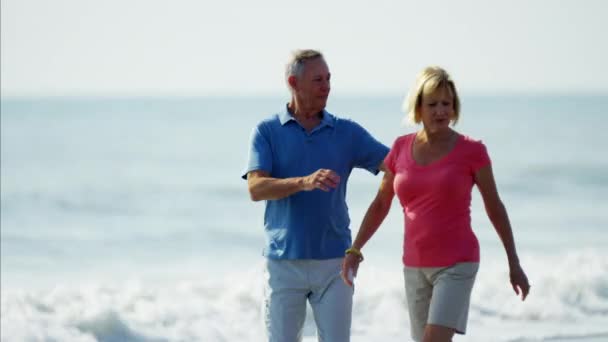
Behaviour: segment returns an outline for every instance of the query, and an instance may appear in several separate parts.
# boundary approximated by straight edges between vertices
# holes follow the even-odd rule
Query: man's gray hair
[[[316,50],[308,49],[303,50],[297,50],[293,52],[291,57],[289,61],[286,66],[285,76],[286,80],[291,76],[295,76],[297,77],[301,76],[303,71],[305,62],[314,59],[320,58],[324,58],[321,52]]]

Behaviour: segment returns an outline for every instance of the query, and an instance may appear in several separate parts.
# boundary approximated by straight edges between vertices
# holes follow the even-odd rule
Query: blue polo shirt
[[[248,163],[242,179],[246,179],[248,172],[256,170],[266,171],[274,178],[285,178],[307,176],[321,168],[334,170],[340,177],[340,183],[336,188],[327,192],[318,189],[298,192],[283,199],[266,201],[264,221],[266,236],[266,246],[263,253],[266,257],[274,259],[326,259],[342,257],[345,250],[351,246],[350,221],[346,202],[347,180],[353,168],[357,167],[365,169],[374,174],[379,172],[378,168],[390,149],[376,140],[362,127],[353,121],[337,117],[324,110],[321,123],[309,133],[297,122],[286,109],[259,123],[252,131]]]

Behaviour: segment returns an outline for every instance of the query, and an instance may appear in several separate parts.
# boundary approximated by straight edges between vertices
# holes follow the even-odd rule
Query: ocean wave
[[[96,215],[110,215],[131,216],[149,213],[150,209],[167,208],[180,208],[191,209],[194,203],[211,200],[226,203],[239,199],[245,202],[248,197],[245,183],[241,184],[216,184],[180,186],[176,185],[166,186],[155,184],[141,184],[136,188],[131,184],[102,188],[78,187],[74,189],[17,191],[12,192],[2,191],[2,210],[4,215],[19,214],[26,212],[58,213]]]
[[[525,337],[512,339],[506,342],[538,342],[542,341],[551,342],[578,342],[582,341],[595,342],[602,342],[608,340],[608,331],[606,332],[595,333],[589,334],[564,334],[550,335],[533,338]]]
[[[66,280],[67,285],[58,285],[51,289],[32,291],[2,288],[2,341],[41,340],[97,341],[207,341],[264,340],[261,316],[262,286],[262,264],[260,262],[226,274],[209,273],[199,277],[159,283],[142,280],[133,280],[120,284],[76,284]],[[522,303],[510,288],[505,262],[490,260],[482,263],[473,294],[467,341],[485,341],[498,329],[506,331],[498,341],[561,341],[573,336],[579,338],[605,336],[605,323],[608,318],[608,256],[600,250],[574,252],[560,256],[538,256],[523,258],[522,262],[528,273],[532,286],[530,297]],[[356,284],[353,314],[353,341],[367,341],[372,340],[395,341],[408,339],[409,321],[406,308],[400,267],[375,264],[371,255],[362,266]],[[316,330],[309,310],[304,335],[312,340]]]
[[[170,288],[155,288],[137,283],[126,284],[123,288],[98,286],[77,289],[64,287],[58,287],[48,292],[34,293],[16,293],[2,298],[2,313],[3,341],[36,340],[40,337],[45,340],[96,341],[229,341],[237,339],[249,340],[250,336],[260,336],[261,329],[254,329],[259,319],[259,296],[250,293],[248,283],[242,287],[210,285],[208,281],[193,283],[184,282]],[[235,324],[241,321],[245,324]]]
[[[129,215],[137,213],[133,205],[127,204],[134,201],[134,197],[138,194],[131,194],[123,192],[84,190],[71,192],[57,193],[49,191],[36,191],[12,193],[2,193],[2,212],[9,214],[19,214],[25,212],[39,212],[47,214],[52,213],[82,214],[113,215]],[[142,197],[149,195],[144,193]]]
[[[521,180],[524,179],[533,179],[537,183],[552,185],[557,185],[562,189],[569,185],[578,186],[582,188],[604,188],[608,187],[608,175],[606,172],[606,165],[598,163],[594,164],[589,163],[585,164],[575,163],[543,163],[545,164],[531,165],[523,169],[515,179]]]
[[[577,252],[572,252],[559,256],[540,256],[526,260],[525,266],[532,286],[530,296],[525,305],[512,301],[512,291],[496,291],[505,286],[508,276],[506,267],[495,261],[481,267],[504,271],[480,272],[473,298],[472,311],[481,316],[493,316],[507,320],[528,320],[579,321],[593,317],[608,317],[608,255],[596,250],[584,250]]]

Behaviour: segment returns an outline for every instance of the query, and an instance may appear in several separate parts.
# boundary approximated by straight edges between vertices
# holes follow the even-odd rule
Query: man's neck
[[[293,100],[288,104],[288,108],[293,117],[297,120],[300,121],[300,120],[305,122],[312,121],[317,119],[321,119],[322,115],[322,109],[320,110],[317,108],[310,108],[298,103],[298,102]]]
[[[288,105],[288,109],[295,120],[304,128],[309,132],[313,129],[319,125],[322,119],[322,110],[303,107],[296,102],[292,100]]]

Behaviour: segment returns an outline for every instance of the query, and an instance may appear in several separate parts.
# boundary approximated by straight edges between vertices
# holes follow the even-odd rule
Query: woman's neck
[[[431,132],[426,129],[422,129],[418,134],[418,138],[421,142],[428,143],[431,145],[440,144],[450,142],[455,134],[455,131],[450,128],[439,131]]]

